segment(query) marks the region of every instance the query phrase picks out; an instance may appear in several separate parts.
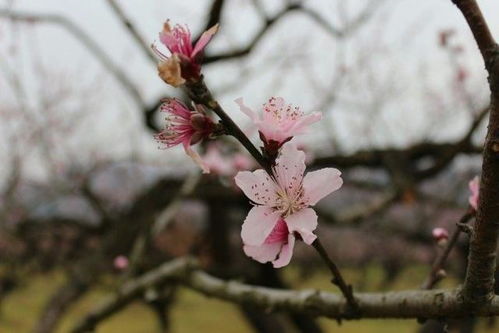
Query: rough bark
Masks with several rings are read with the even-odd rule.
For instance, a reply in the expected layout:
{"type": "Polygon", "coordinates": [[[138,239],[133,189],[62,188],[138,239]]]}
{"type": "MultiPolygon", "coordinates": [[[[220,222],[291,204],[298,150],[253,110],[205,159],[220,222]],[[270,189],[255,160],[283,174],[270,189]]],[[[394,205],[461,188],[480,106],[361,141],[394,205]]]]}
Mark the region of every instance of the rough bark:
{"type": "Polygon", "coordinates": [[[463,300],[472,307],[475,312],[478,307],[489,303],[494,296],[494,275],[496,263],[496,255],[499,232],[499,48],[492,36],[479,7],[475,0],[452,0],[461,11],[469,25],[482,56],[489,75],[488,79],[491,92],[491,98],[489,122],[483,153],[482,173],[480,185],[479,202],[474,232],[471,239],[467,273],[462,292],[463,300]]]}

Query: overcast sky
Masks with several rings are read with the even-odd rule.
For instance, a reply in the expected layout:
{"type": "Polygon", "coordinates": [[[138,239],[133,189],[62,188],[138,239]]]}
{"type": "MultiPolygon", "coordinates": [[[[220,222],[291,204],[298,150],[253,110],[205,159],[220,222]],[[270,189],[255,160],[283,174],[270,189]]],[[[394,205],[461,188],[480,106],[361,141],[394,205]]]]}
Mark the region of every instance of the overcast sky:
{"type": "MultiPolygon", "coordinates": [[[[462,132],[470,119],[469,112],[454,112],[451,117],[444,115],[442,123],[434,130],[433,112],[428,106],[428,95],[436,95],[443,108],[452,109],[453,97],[448,93],[450,78],[453,74],[448,55],[438,47],[438,31],[451,28],[458,31],[452,42],[464,47],[458,62],[470,73],[467,84],[477,104],[485,103],[487,95],[483,65],[464,20],[450,0],[386,0],[373,19],[349,41],[337,41],[304,15],[291,15],[275,26],[246,60],[204,67],[207,81],[219,94],[220,101],[240,123],[245,121],[233,103],[234,98],[243,96],[249,105],[257,107],[271,95],[279,95],[309,111],[321,105],[321,98],[328,90],[338,73],[338,63],[354,73],[356,64],[363,63],[366,69],[353,74],[341,88],[339,102],[331,106],[326,118],[329,130],[342,142],[341,149],[347,150],[372,145],[400,145],[426,138],[447,139],[462,132]],[[371,114],[362,111],[378,104],[382,105],[380,112],[371,114]],[[369,133],[365,132],[366,121],[359,123],[359,118],[369,118],[369,133]],[[379,102],[379,96],[386,96],[379,102]]],[[[96,151],[100,154],[127,158],[132,150],[142,157],[172,166],[171,157],[164,161],[165,152],[156,150],[157,145],[141,125],[141,118],[131,98],[73,36],[56,26],[42,25],[35,28],[24,25],[15,26],[4,20],[0,20],[0,59],[21,73],[27,92],[30,96],[50,88],[52,75],[63,75],[73,90],[89,91],[92,113],[78,129],[78,135],[67,136],[73,147],[80,147],[82,154],[75,153],[72,157],[96,151]],[[45,81],[33,78],[33,61],[41,62],[48,73],[45,81]]],[[[129,37],[104,0],[0,0],[0,7],[35,13],[54,13],[68,18],[90,35],[135,83],[146,100],[152,102],[162,95],[176,93],[157,78],[155,67],[129,37]]],[[[130,0],[118,1],[148,42],[154,42],[165,19],[188,24],[193,32],[199,32],[211,0],[130,0]]],[[[261,25],[251,0],[228,0],[220,31],[206,53],[245,45],[261,25]]],[[[333,24],[338,25],[338,7],[330,0],[307,0],[306,4],[333,24]]],[[[499,1],[481,0],[480,4],[494,35],[499,39],[499,1]]],[[[282,8],[283,0],[261,1],[270,15],[282,8]]],[[[9,103],[15,103],[4,82],[0,81],[0,98],[9,103]]],[[[307,139],[321,148],[329,137],[322,131],[320,135],[311,136],[307,139]]],[[[347,10],[353,16],[365,1],[349,0],[347,10]]],[[[36,112],[36,105],[29,106],[36,112]]]]}

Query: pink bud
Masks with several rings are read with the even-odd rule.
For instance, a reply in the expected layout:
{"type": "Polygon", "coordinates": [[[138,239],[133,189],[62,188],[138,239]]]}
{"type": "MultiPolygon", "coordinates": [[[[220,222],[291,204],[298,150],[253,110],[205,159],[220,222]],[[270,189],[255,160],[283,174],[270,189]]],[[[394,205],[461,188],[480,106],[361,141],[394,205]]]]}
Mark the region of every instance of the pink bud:
{"type": "Polygon", "coordinates": [[[432,231],[432,235],[435,240],[435,241],[439,242],[442,240],[447,240],[449,236],[448,232],[446,229],[442,228],[434,228],[432,231]]]}
{"type": "Polygon", "coordinates": [[[113,262],[114,268],[121,271],[127,268],[129,264],[129,261],[127,257],[122,255],[116,256],[113,262]]]}

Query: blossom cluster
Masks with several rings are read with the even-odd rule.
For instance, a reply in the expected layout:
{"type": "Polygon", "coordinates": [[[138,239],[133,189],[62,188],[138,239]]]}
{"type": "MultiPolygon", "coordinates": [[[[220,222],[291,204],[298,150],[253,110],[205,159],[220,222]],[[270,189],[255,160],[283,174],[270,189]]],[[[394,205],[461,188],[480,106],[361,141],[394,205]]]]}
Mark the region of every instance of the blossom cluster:
{"type": "MultiPolygon", "coordinates": [[[[297,145],[294,137],[306,132],[309,126],[321,120],[321,112],[305,113],[298,107],[288,103],[281,97],[271,97],[257,112],[244,103],[243,97],[235,100],[241,111],[248,116],[258,131],[261,142],[261,158],[256,158],[263,164],[261,169],[250,171],[245,170],[252,168],[245,155],[235,156],[231,159],[221,153],[223,150],[216,144],[210,144],[203,159],[191,146],[224,133],[224,124],[217,125],[205,111],[203,106],[194,104],[191,109],[179,100],[171,99],[162,105],[161,110],[167,114],[165,130],[155,136],[158,141],[168,148],[181,144],[187,154],[200,166],[204,173],[212,172],[221,175],[230,176],[238,172],[234,179],[235,183],[250,200],[253,205],[242,225],[241,234],[245,254],[262,263],[272,262],[274,268],[286,266],[290,261],[296,241],[302,241],[310,246],[317,238],[314,232],[318,224],[317,214],[312,207],[320,200],[340,188],[343,183],[340,170],[333,168],[326,168],[306,173],[306,155],[297,145]]],[[[180,25],[171,26],[168,20],[159,35],[159,39],[169,53],[164,53],[153,44],[153,49],[160,59],[158,67],[159,76],[167,83],[175,87],[185,85],[189,88],[202,81],[201,66],[204,49],[218,29],[218,24],[204,32],[197,42],[193,42],[188,28],[180,25]]],[[[478,178],[469,183],[472,194],[468,200],[472,208],[477,210],[478,188],[478,178]]],[[[448,239],[448,232],[442,228],[435,228],[432,236],[442,244],[448,239]]],[[[447,43],[448,35],[441,36],[443,46],[447,43]]]]}
{"type": "MultiPolygon", "coordinates": [[[[324,197],[342,186],[341,172],[333,167],[306,173],[305,154],[292,139],[297,135],[305,133],[308,126],[320,120],[322,113],[316,112],[306,114],[298,107],[290,104],[280,97],[271,97],[258,112],[246,106],[241,98],[235,100],[241,111],[247,115],[258,130],[262,145],[262,154],[269,165],[255,171],[239,171],[235,177],[235,183],[246,195],[254,205],[243,223],[241,233],[245,254],[261,263],[272,262],[275,267],[282,267],[290,262],[296,240],[301,240],[307,244],[312,244],[316,238],[314,231],[317,226],[317,215],[311,207],[324,197]]],[[[196,105],[191,109],[177,99],[171,99],[161,106],[161,110],[167,113],[165,129],[155,138],[167,148],[182,144],[186,153],[207,173],[211,171],[221,174],[228,175],[250,165],[241,158],[239,163],[229,163],[216,145],[210,145],[204,159],[190,146],[214,136],[216,125],[200,106],[196,105]]],[[[160,40],[169,51],[169,55],[162,53],[157,47],[152,46],[160,60],[158,67],[160,77],[167,83],[176,87],[201,78],[201,59],[204,48],[217,30],[217,25],[205,32],[195,44],[191,41],[191,35],[187,27],[176,25],[173,29],[167,21],[160,35],[160,40]]]]}

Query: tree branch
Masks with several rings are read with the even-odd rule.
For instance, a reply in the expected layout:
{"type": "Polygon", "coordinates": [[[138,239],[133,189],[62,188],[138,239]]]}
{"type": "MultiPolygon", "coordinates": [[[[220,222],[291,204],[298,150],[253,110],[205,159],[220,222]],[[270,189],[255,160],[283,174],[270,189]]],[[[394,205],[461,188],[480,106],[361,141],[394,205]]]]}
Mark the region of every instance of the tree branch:
{"type": "Polygon", "coordinates": [[[338,286],[338,287],[347,301],[348,306],[349,316],[355,316],[360,315],[358,305],[356,300],[353,294],[352,286],[346,283],[340,271],[336,265],[328,255],[326,251],[322,245],[318,237],[312,244],[323,260],[327,265],[329,269],[333,276],[332,283],[338,286]]]}
{"type": "Polygon", "coordinates": [[[0,9],[0,17],[6,17],[12,20],[17,21],[30,22],[28,23],[44,22],[58,25],[65,29],[84,45],[88,51],[94,55],[102,65],[105,70],[109,71],[122,86],[132,97],[137,104],[142,109],[146,109],[146,104],[142,98],[141,94],[132,82],[126,75],[111,59],[93,39],[79,27],[65,17],[53,14],[42,14],[22,12],[0,9]]]}
{"type": "Polygon", "coordinates": [[[474,311],[490,303],[494,296],[494,276],[496,265],[496,255],[499,233],[499,112],[499,48],[491,34],[479,7],[475,0],[453,0],[467,21],[482,55],[489,75],[489,84],[491,92],[491,98],[489,122],[483,155],[482,174],[480,185],[479,201],[475,227],[471,239],[467,271],[462,293],[464,301],[472,306],[474,311]]]}
{"type": "Polygon", "coordinates": [[[474,0],[452,0],[453,3],[460,9],[469,26],[486,64],[496,51],[496,43],[492,35],[480,9],[476,1],[474,0]]]}
{"type": "MultiPolygon", "coordinates": [[[[75,333],[86,332],[94,328],[98,323],[126,305],[131,300],[142,293],[148,288],[166,283],[178,283],[210,297],[214,297],[235,303],[260,307],[269,311],[283,311],[301,313],[338,319],[358,319],[358,317],[352,317],[348,304],[344,298],[339,295],[317,290],[307,290],[295,291],[253,286],[234,281],[226,281],[212,276],[198,269],[195,261],[190,258],[179,258],[166,263],[154,270],[147,273],[135,280],[128,283],[115,295],[111,296],[79,322],[71,332],[75,333]]],[[[442,290],[422,291],[421,290],[380,293],[355,293],[362,318],[425,318],[429,319],[450,318],[465,318],[470,315],[469,310],[462,306],[457,290],[442,290]]],[[[499,315],[499,295],[492,299],[490,303],[478,309],[475,314],[479,316],[490,316],[499,315]]]]}
{"type": "Polygon", "coordinates": [[[469,211],[462,216],[455,228],[451,236],[444,249],[440,254],[435,260],[432,266],[430,273],[421,287],[422,289],[429,290],[433,288],[444,276],[441,275],[440,272],[443,268],[446,261],[451,251],[456,244],[462,231],[459,225],[460,224],[468,223],[473,216],[473,212],[469,211]]]}
{"type": "Polygon", "coordinates": [[[132,37],[137,43],[143,52],[153,64],[156,64],[157,60],[150,46],[141,35],[122,9],[116,2],[115,0],[108,0],[107,2],[114,13],[120,21],[125,27],[132,37]]]}

